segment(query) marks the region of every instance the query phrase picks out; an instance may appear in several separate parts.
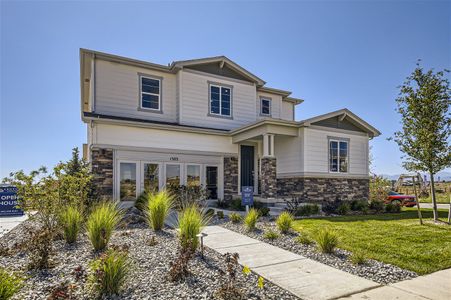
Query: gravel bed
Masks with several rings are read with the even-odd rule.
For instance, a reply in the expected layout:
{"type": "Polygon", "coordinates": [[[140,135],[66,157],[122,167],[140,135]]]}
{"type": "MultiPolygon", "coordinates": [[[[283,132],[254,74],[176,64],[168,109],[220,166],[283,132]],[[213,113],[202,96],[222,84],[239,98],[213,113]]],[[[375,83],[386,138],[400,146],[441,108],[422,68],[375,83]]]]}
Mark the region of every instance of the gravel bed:
{"type": "Polygon", "coordinates": [[[266,219],[257,223],[257,227],[255,231],[249,232],[245,229],[242,223],[236,224],[225,220],[221,221],[215,220],[215,223],[226,228],[281,248],[301,255],[341,270],[376,282],[382,284],[394,283],[403,280],[414,278],[418,276],[415,272],[403,269],[396,266],[384,263],[376,260],[368,259],[366,263],[362,265],[355,265],[350,262],[348,258],[352,252],[337,248],[334,254],[325,254],[321,253],[317,250],[315,245],[305,245],[297,242],[295,238],[299,235],[296,231],[288,234],[279,234],[278,238],[274,240],[265,239],[263,235],[265,231],[271,229],[278,232],[274,220],[266,219]]]}
{"type": "MultiPolygon", "coordinates": [[[[167,278],[171,262],[176,258],[178,242],[175,230],[167,228],[162,232],[157,234],[142,224],[136,224],[127,228],[116,230],[109,245],[129,245],[129,256],[132,266],[132,271],[125,288],[120,296],[111,299],[216,299],[215,293],[224,278],[220,270],[226,270],[222,255],[211,249],[205,248],[205,260],[198,254],[191,260],[189,268],[191,274],[182,282],[172,282],[167,278]],[[152,237],[156,238],[157,244],[152,246],[150,242],[152,237]]],[[[64,282],[75,283],[74,299],[94,299],[86,284],[86,279],[77,279],[73,271],[80,266],[87,272],[89,267],[89,263],[96,255],[84,233],[73,246],[69,246],[62,240],[53,241],[55,250],[53,258],[55,263],[54,267],[44,271],[26,271],[28,260],[27,253],[19,252],[10,255],[0,256],[0,265],[10,270],[18,271],[27,277],[24,288],[14,299],[46,299],[54,287],[64,282]]],[[[236,285],[242,288],[244,299],[299,299],[293,295],[266,280],[263,290],[257,287],[258,276],[252,273],[246,277],[242,272],[238,272],[236,285]]],[[[33,225],[31,221],[26,221],[1,238],[0,242],[11,246],[22,241],[27,238],[27,225],[33,225]]]]}

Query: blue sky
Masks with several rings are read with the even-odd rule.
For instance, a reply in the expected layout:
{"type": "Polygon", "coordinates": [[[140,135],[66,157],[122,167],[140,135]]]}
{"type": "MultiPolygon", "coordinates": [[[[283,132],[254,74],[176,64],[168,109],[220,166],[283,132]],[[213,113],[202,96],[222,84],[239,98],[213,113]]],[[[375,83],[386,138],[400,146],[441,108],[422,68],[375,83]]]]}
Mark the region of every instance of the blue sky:
{"type": "Polygon", "coordinates": [[[51,166],[70,157],[71,148],[86,141],[86,129],[80,118],[79,91],[79,48],[87,48],[163,64],[178,60],[220,55],[225,55],[265,80],[269,86],[293,91],[293,96],[305,99],[304,103],[298,106],[295,116],[298,120],[346,107],[379,129],[384,134],[372,141],[375,172],[390,174],[402,172],[400,155],[396,143],[385,140],[399,127],[398,116],[394,110],[397,87],[413,69],[418,58],[422,58],[424,67],[440,69],[450,68],[451,44],[451,1],[360,1],[226,2],[81,2],[45,2],[1,1],[1,138],[0,177],[18,169],[31,170],[43,165],[51,166]]]}

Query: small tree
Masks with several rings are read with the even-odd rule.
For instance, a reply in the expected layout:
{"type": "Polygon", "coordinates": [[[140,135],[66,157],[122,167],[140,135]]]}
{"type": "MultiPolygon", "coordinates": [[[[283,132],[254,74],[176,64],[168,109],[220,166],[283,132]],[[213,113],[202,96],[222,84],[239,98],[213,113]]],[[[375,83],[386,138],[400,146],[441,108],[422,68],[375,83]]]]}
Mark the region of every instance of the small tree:
{"type": "Polygon", "coordinates": [[[402,129],[394,133],[394,141],[398,144],[400,149],[405,155],[403,165],[408,171],[421,171],[429,173],[431,180],[431,192],[433,207],[434,219],[436,222],[438,218],[434,182],[434,175],[438,172],[451,165],[451,152],[450,148],[451,126],[450,108],[451,104],[451,92],[448,79],[445,78],[445,72],[450,72],[446,70],[437,72],[432,70],[426,71],[417,62],[417,67],[401,86],[399,95],[396,100],[397,104],[397,110],[400,114],[402,118],[402,129]]]}

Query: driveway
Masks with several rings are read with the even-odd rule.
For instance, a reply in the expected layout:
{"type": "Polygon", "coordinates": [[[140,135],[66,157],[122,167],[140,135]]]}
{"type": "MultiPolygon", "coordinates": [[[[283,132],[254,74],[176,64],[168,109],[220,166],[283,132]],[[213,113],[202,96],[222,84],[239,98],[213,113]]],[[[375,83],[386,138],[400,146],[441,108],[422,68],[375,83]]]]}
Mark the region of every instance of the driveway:
{"type": "Polygon", "coordinates": [[[0,238],[4,235],[22,222],[29,218],[26,214],[22,216],[1,216],[0,219],[0,238]]]}
{"type": "MultiPolygon", "coordinates": [[[[432,208],[432,203],[424,203],[420,202],[420,208],[432,208]]],[[[450,204],[437,204],[437,208],[440,209],[449,209],[450,204]]]]}

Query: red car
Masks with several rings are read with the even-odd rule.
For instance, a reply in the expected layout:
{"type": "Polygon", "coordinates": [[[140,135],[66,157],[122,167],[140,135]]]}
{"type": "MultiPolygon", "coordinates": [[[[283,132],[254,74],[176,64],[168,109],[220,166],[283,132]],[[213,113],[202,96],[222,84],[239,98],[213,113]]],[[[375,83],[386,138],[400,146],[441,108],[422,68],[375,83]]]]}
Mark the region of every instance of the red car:
{"type": "Polygon", "coordinates": [[[387,205],[388,203],[397,204],[402,206],[411,207],[416,206],[416,200],[415,196],[409,195],[402,195],[393,191],[390,191],[387,198],[385,202],[387,205]]]}

